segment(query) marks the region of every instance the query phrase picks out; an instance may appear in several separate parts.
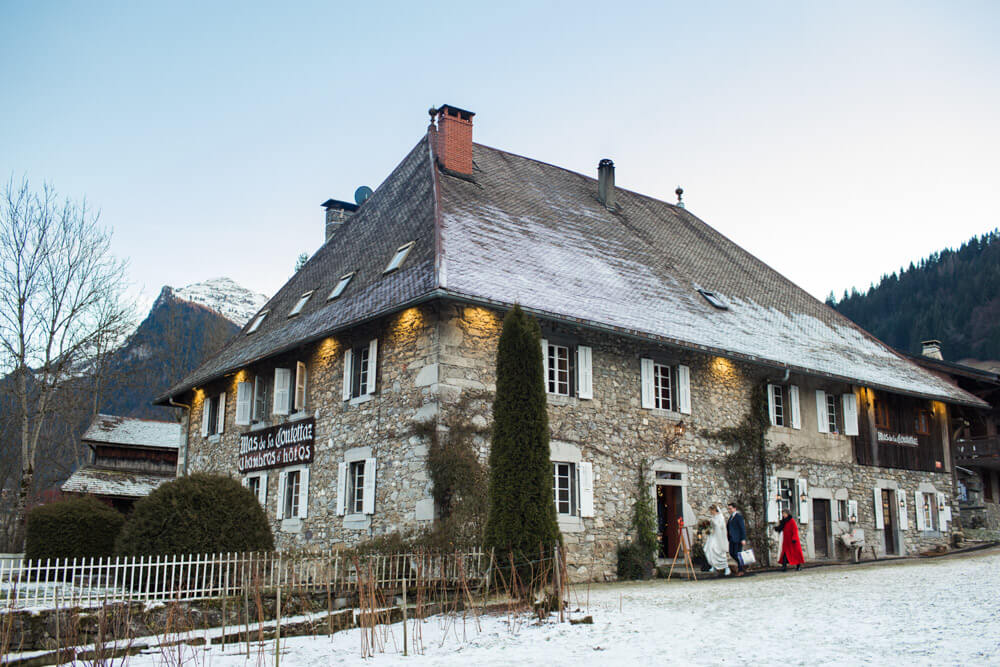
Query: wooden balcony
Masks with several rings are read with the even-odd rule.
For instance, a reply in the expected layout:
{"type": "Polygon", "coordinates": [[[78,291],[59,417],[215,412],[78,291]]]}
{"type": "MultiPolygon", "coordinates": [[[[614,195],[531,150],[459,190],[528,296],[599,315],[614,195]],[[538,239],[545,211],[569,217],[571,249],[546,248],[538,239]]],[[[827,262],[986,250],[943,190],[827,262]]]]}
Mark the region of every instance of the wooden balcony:
{"type": "Polygon", "coordinates": [[[954,454],[956,462],[960,465],[974,465],[992,467],[1000,465],[1000,435],[983,436],[961,439],[956,442],[954,454]]]}

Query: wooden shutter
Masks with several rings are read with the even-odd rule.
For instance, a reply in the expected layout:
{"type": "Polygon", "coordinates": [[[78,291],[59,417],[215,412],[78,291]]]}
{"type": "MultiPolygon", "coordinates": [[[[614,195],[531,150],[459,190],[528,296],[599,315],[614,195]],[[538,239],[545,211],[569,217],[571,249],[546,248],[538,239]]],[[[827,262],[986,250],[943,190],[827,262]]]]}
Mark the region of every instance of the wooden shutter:
{"type": "Polygon", "coordinates": [[[299,512],[298,516],[303,519],[308,517],[309,486],[310,474],[310,467],[301,468],[300,479],[300,487],[299,502],[298,506],[299,512]]]}
{"type": "Polygon", "coordinates": [[[349,464],[346,462],[341,462],[338,466],[336,511],[338,516],[345,516],[346,494],[346,488],[349,472],[349,464]]]}
{"type": "Polygon", "coordinates": [[[370,394],[374,394],[376,389],[377,361],[378,342],[377,338],[373,338],[369,344],[368,368],[367,377],[367,385],[365,393],[370,394]]]}
{"type": "Polygon", "coordinates": [[[251,382],[239,382],[237,385],[237,397],[235,423],[238,425],[250,425],[250,417],[252,394],[253,390],[251,382]]]}
{"type": "Polygon", "coordinates": [[[810,520],[811,511],[808,489],[807,480],[800,477],[797,481],[797,486],[799,509],[799,524],[807,524],[810,520]]]}
{"type": "Polygon", "coordinates": [[[219,405],[216,426],[216,433],[220,434],[224,432],[225,425],[226,393],[222,392],[219,396],[219,405]]]}
{"type": "Polygon", "coordinates": [[[884,520],[882,503],[881,490],[878,486],[873,489],[874,497],[874,509],[875,529],[884,529],[884,520]]]}
{"type": "Polygon", "coordinates": [[[768,384],[768,406],[770,422],[771,426],[776,426],[775,393],[776,386],[772,384],[768,384]]]}
{"type": "Polygon", "coordinates": [[[779,507],[777,498],[778,490],[777,476],[768,476],[767,481],[767,490],[768,498],[766,510],[766,521],[771,523],[780,521],[779,511],[779,507]]]}
{"type": "Polygon", "coordinates": [[[577,394],[580,399],[593,399],[592,378],[592,348],[588,346],[581,346],[576,347],[577,353],[577,394]]]}
{"type": "Polygon", "coordinates": [[[914,494],[916,522],[916,529],[919,531],[927,530],[924,512],[924,497],[922,492],[916,491],[914,494]]]}
{"type": "Polygon", "coordinates": [[[844,426],[845,435],[852,436],[859,435],[858,426],[857,399],[854,393],[842,394],[842,399],[844,426]]]}
{"type": "Polygon", "coordinates": [[[898,497],[898,513],[899,528],[904,531],[909,529],[909,517],[906,497],[906,493],[901,490],[897,490],[895,495],[898,497]]]}
{"type": "Polygon", "coordinates": [[[577,468],[579,481],[580,513],[580,517],[594,517],[594,503],[593,470],[592,463],[588,462],[579,462],[577,468]]]}
{"type": "Polygon", "coordinates": [[[277,505],[276,518],[280,520],[284,518],[284,499],[286,490],[287,476],[287,471],[282,471],[279,473],[278,484],[278,492],[277,505]]]}
{"type": "Polygon", "coordinates": [[[342,395],[342,399],[346,401],[351,398],[351,391],[353,368],[352,370],[353,356],[353,349],[346,349],[344,353],[343,386],[342,395]]]}
{"type": "Polygon", "coordinates": [[[950,522],[951,518],[950,508],[947,504],[945,493],[937,493],[936,497],[939,523],[939,530],[942,532],[946,532],[948,528],[946,524],[950,522]]]}
{"type": "Polygon", "coordinates": [[[796,385],[789,385],[789,398],[791,418],[791,427],[795,429],[801,429],[800,403],[799,396],[799,387],[796,385]]]}
{"type": "Polygon", "coordinates": [[[296,381],[295,386],[294,409],[297,411],[306,409],[306,403],[307,369],[305,363],[301,362],[296,362],[296,381]]]}
{"type": "Polygon", "coordinates": [[[363,502],[363,513],[369,515],[374,514],[376,483],[376,458],[369,458],[365,460],[363,502]]]}
{"type": "Polygon", "coordinates": [[[208,430],[209,428],[209,422],[211,398],[206,396],[203,401],[203,409],[201,429],[201,433],[202,437],[207,437],[209,434],[208,430]]]}
{"type": "Polygon", "coordinates": [[[275,368],[274,385],[273,413],[279,415],[287,415],[289,412],[289,399],[291,379],[291,373],[290,369],[284,368],[275,368]]]}
{"type": "Polygon", "coordinates": [[[848,512],[848,516],[844,520],[857,522],[858,518],[858,500],[847,500],[848,512]]]}
{"type": "Polygon", "coordinates": [[[266,505],[268,485],[268,472],[263,472],[259,474],[260,482],[258,492],[258,500],[262,507],[266,510],[266,505]]]}
{"type": "Polygon", "coordinates": [[[684,365],[677,365],[678,391],[678,411],[684,414],[691,414],[690,376],[690,370],[688,366],[684,365]]]}
{"type": "Polygon", "coordinates": [[[829,433],[829,420],[828,409],[825,390],[816,390],[816,407],[817,423],[818,433],[829,433]]]}
{"type": "Polygon", "coordinates": [[[653,359],[643,358],[640,360],[641,376],[641,404],[642,408],[651,409],[655,407],[654,394],[654,364],[653,359]]]}

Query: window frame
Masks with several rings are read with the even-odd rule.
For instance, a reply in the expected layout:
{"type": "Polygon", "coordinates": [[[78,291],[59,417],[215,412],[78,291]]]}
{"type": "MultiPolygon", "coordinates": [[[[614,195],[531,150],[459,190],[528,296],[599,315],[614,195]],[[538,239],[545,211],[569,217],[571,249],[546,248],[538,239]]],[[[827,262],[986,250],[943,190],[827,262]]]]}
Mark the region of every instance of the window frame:
{"type": "Polygon", "coordinates": [[[216,394],[207,398],[209,407],[208,414],[208,423],[207,432],[209,436],[217,435],[221,432],[219,428],[219,415],[221,404],[221,394],[216,394]]]}
{"type": "Polygon", "coordinates": [[[314,293],[314,290],[309,290],[301,295],[298,300],[290,311],[288,315],[289,318],[299,315],[314,293]]]}
{"type": "Polygon", "coordinates": [[[356,273],[353,270],[352,272],[342,275],[337,283],[329,295],[326,301],[331,301],[340,297],[352,280],[356,273]]]}
{"type": "Polygon", "coordinates": [[[698,291],[700,294],[710,305],[719,310],[728,310],[729,306],[716,292],[699,288],[698,291]]]}
{"type": "Polygon", "coordinates": [[[300,518],[302,485],[302,470],[298,469],[294,469],[286,471],[284,480],[285,486],[282,499],[284,504],[283,513],[283,518],[287,519],[300,518]],[[294,494],[289,492],[294,490],[294,494]]]}
{"type": "Polygon", "coordinates": [[[575,371],[573,358],[575,349],[575,345],[564,344],[560,341],[546,340],[545,369],[545,379],[546,393],[557,396],[572,397],[575,393],[575,384],[574,379],[575,371]],[[553,358],[558,363],[558,355],[560,350],[565,350],[565,369],[553,368],[553,358]],[[561,381],[559,375],[565,372],[565,382],[561,381]],[[565,384],[566,392],[558,391],[565,384]]]}
{"type": "Polygon", "coordinates": [[[914,419],[914,434],[928,436],[931,434],[932,424],[932,417],[930,411],[925,409],[917,409],[914,419]]]}
{"type": "Polygon", "coordinates": [[[679,411],[679,409],[676,392],[677,386],[676,369],[673,365],[659,363],[654,360],[653,365],[653,388],[654,408],[669,411],[679,411]],[[661,385],[661,378],[666,377],[666,405],[663,401],[663,388],[661,385]]]}
{"type": "Polygon", "coordinates": [[[890,409],[887,401],[875,397],[873,401],[874,422],[876,428],[888,429],[891,430],[891,422],[890,409]]]}
{"type": "Polygon", "coordinates": [[[579,495],[577,467],[576,462],[558,461],[553,461],[553,495],[557,516],[578,518],[580,514],[579,509],[579,495]],[[566,496],[565,500],[560,500],[560,492],[564,492],[566,496]],[[562,506],[566,506],[567,512],[562,511],[562,506]]]}
{"type": "Polygon", "coordinates": [[[262,323],[270,311],[268,310],[264,310],[257,314],[255,318],[246,332],[246,335],[249,335],[257,331],[260,327],[262,323]]]}
{"type": "Polygon", "coordinates": [[[924,530],[933,532],[939,530],[938,521],[939,510],[937,506],[936,492],[921,492],[922,501],[920,510],[923,514],[924,522],[924,530]]]}
{"type": "Polygon", "coordinates": [[[838,521],[849,521],[849,505],[847,499],[836,499],[838,511],[838,521]]]}
{"type": "Polygon", "coordinates": [[[774,408],[775,426],[782,427],[791,427],[787,422],[786,416],[785,385],[775,384],[772,394],[774,401],[774,408]]]}
{"type": "Polygon", "coordinates": [[[779,520],[781,512],[786,509],[789,511],[792,517],[797,518],[798,513],[797,509],[799,502],[797,494],[797,481],[795,478],[781,477],[777,477],[778,491],[777,496],[779,520]],[[785,490],[783,487],[783,482],[787,482],[789,486],[788,490],[788,496],[786,499],[785,490]]]}
{"type": "Polygon", "coordinates": [[[348,486],[345,501],[347,506],[345,508],[345,515],[359,515],[364,513],[364,487],[366,476],[366,463],[365,459],[361,459],[348,462],[348,486]]]}
{"type": "Polygon", "coordinates": [[[255,375],[254,378],[253,400],[251,410],[251,424],[266,423],[270,412],[268,405],[270,402],[268,399],[274,389],[270,388],[274,381],[269,377],[265,375],[255,375]]]}
{"type": "Polygon", "coordinates": [[[368,343],[352,348],[351,367],[351,389],[350,396],[352,399],[362,397],[368,395],[367,387],[368,385],[368,375],[371,371],[370,364],[370,346],[368,343]]]}
{"type": "Polygon", "coordinates": [[[828,432],[832,434],[840,434],[843,430],[840,425],[841,422],[840,415],[841,410],[840,405],[842,399],[841,395],[827,392],[825,395],[827,407],[827,422],[828,432]]]}
{"type": "Polygon", "coordinates": [[[399,247],[387,265],[383,272],[383,275],[391,273],[400,269],[415,244],[415,241],[411,241],[399,247]]]}

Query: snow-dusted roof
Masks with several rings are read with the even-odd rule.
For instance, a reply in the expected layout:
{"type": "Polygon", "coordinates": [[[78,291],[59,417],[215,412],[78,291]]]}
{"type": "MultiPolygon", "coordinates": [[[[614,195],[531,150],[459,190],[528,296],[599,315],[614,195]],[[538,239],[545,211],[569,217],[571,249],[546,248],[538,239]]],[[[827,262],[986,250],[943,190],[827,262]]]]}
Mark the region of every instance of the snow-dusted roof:
{"type": "Polygon", "coordinates": [[[670,344],[913,395],[981,406],[979,399],[914,364],[794,284],[683,208],[621,189],[613,212],[598,202],[596,179],[474,143],[474,173],[470,179],[438,169],[424,138],[373,195],[264,307],[272,312],[254,334],[240,333],[212,358],[160,398],[160,402],[254,362],[429,298],[458,298],[506,308],[516,302],[542,316],[635,335],[670,344]],[[293,303],[307,290],[329,291],[344,273],[358,271],[342,297],[332,301],[312,298],[299,316],[287,317],[293,303]],[[383,276],[385,264],[400,245],[412,241],[416,244],[400,270],[383,276]],[[697,290],[711,290],[730,306],[727,310],[716,309],[697,290]]]}
{"type": "Polygon", "coordinates": [[[63,492],[134,498],[145,497],[160,485],[175,478],[172,476],[98,468],[90,466],[84,466],[73,473],[61,487],[63,492]]]}
{"type": "Polygon", "coordinates": [[[176,449],[179,447],[182,435],[180,423],[158,421],[99,414],[84,433],[81,440],[88,442],[135,446],[176,449]]]}

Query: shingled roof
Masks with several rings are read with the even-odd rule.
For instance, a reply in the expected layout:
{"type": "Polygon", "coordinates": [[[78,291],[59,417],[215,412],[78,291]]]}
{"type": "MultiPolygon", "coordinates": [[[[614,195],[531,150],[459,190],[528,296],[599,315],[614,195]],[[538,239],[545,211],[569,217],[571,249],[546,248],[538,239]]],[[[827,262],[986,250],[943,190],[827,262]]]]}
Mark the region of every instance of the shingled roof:
{"type": "Polygon", "coordinates": [[[219,352],[162,397],[160,401],[259,360],[430,298],[455,298],[504,308],[516,302],[538,315],[655,340],[664,343],[912,395],[984,407],[983,401],[914,364],[797,286],[683,208],[619,188],[613,211],[597,201],[597,180],[551,165],[474,143],[474,173],[467,178],[437,167],[426,136],[358,211],[263,308],[271,311],[254,334],[240,333],[219,352]],[[411,241],[416,244],[400,270],[383,276],[383,270],[397,247],[411,241]],[[328,303],[327,295],[342,274],[358,271],[343,297],[328,303]],[[299,316],[286,317],[300,294],[317,290],[299,316]],[[697,290],[714,291],[729,307],[724,310],[713,307],[697,290]]]}

